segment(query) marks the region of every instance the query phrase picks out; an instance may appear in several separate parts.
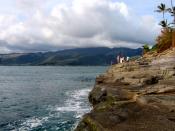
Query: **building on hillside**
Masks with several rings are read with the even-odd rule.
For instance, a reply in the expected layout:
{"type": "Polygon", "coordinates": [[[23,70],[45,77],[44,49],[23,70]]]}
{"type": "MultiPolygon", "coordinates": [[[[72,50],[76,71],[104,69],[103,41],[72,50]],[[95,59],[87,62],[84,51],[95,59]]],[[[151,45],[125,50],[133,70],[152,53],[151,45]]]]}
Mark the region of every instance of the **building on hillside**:
{"type": "Polygon", "coordinates": [[[128,61],[129,63],[130,57],[127,56],[126,59],[127,63],[128,61]]]}
{"type": "Polygon", "coordinates": [[[129,56],[125,57],[122,55],[118,55],[117,58],[117,63],[121,63],[128,62],[129,61],[129,57],[127,57],[129,56]]]}

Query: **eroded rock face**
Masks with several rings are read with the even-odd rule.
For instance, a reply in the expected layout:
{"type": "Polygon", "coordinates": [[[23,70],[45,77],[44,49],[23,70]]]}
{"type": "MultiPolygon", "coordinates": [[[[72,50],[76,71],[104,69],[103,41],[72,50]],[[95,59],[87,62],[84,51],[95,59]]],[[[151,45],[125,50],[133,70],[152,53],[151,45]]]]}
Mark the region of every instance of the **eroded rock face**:
{"type": "Polygon", "coordinates": [[[152,61],[144,62],[148,64],[141,64],[138,62],[130,62],[112,66],[104,75],[99,76],[96,80],[96,84],[94,88],[89,95],[89,101],[93,104],[93,109],[90,113],[85,115],[80,123],[76,129],[76,131],[174,131],[175,129],[175,52],[172,52],[169,56],[165,55],[160,57],[153,58],[152,61]]]}

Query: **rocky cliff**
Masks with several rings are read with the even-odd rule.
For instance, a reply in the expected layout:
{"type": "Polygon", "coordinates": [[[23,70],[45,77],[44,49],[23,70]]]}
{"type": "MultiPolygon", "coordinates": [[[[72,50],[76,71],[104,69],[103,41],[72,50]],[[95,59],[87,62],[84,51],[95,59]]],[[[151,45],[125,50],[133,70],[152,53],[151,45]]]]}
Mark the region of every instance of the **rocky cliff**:
{"type": "Polygon", "coordinates": [[[147,56],[137,61],[132,61],[127,63],[119,64],[113,66],[104,74],[96,78],[96,82],[95,86],[89,95],[89,100],[93,107],[92,111],[84,116],[82,120],[77,127],[75,131],[175,131],[175,51],[168,51],[167,53],[161,54],[154,56],[147,56]]]}

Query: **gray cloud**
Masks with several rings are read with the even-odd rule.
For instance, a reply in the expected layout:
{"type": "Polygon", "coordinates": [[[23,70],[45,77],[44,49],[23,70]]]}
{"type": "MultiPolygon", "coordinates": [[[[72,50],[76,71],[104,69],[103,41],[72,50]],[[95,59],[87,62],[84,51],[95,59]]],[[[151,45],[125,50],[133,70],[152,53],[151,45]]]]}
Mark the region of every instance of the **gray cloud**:
{"type": "Polygon", "coordinates": [[[14,15],[10,16],[0,15],[0,23],[5,20],[6,24],[0,25],[0,38],[2,41],[0,42],[1,52],[25,52],[54,50],[66,48],[85,47],[93,47],[100,46],[115,47],[122,46],[136,48],[140,46],[144,43],[148,43],[153,44],[156,36],[159,30],[159,26],[157,26],[157,23],[153,16],[136,16],[125,3],[119,2],[113,2],[109,0],[72,0],[72,4],[59,4],[52,7],[51,11],[47,12],[42,8],[37,8],[42,1],[38,0],[37,2],[25,0],[17,0],[19,6],[23,11],[23,7],[26,10],[34,9],[34,13],[30,14],[30,18],[26,19],[22,21],[17,18],[18,15],[14,15]]]}

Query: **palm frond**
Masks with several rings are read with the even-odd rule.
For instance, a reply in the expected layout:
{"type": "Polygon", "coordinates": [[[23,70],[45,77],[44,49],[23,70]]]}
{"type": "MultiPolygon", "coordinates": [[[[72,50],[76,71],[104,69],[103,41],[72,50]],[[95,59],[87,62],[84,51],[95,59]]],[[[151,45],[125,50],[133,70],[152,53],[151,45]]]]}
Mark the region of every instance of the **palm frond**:
{"type": "Polygon", "coordinates": [[[168,27],[169,24],[168,24],[167,20],[163,20],[158,24],[161,25],[163,28],[168,27]]]}

